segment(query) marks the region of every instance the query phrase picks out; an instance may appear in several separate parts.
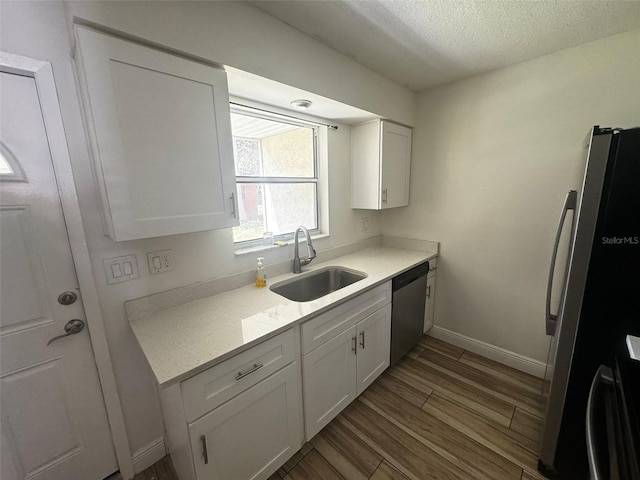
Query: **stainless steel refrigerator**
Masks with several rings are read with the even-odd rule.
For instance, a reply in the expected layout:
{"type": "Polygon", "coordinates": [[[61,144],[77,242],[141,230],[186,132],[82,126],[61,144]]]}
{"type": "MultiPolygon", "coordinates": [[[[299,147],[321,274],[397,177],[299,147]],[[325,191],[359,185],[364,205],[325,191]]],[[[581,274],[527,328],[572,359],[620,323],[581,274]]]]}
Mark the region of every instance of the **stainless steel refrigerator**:
{"type": "Polygon", "coordinates": [[[545,475],[563,479],[589,479],[585,433],[585,419],[590,386],[600,365],[613,366],[615,357],[625,355],[625,335],[640,334],[640,128],[624,129],[596,128],[591,131],[584,181],[580,192],[569,191],[564,203],[553,252],[548,285],[546,316],[546,332],[551,338],[545,378],[545,393],[546,406],[540,446],[538,467],[545,475]],[[570,224],[569,254],[566,262],[555,265],[562,234],[570,224]],[[557,312],[551,312],[551,290],[560,287],[561,293],[557,312]],[[564,269],[564,275],[557,275],[556,269],[564,269]],[[561,280],[554,286],[554,278],[561,280]]]}

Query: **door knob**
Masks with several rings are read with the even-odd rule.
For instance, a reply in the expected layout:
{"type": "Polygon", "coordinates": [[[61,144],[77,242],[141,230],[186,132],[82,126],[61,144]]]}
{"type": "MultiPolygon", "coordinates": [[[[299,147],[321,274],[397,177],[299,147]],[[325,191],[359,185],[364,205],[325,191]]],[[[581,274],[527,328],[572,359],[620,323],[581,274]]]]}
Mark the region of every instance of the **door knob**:
{"type": "Polygon", "coordinates": [[[77,299],[77,295],[75,292],[69,291],[65,291],[59,295],[57,299],[59,304],[64,305],[70,305],[74,303],[77,299]]]}
{"type": "Polygon", "coordinates": [[[64,329],[66,333],[61,335],[56,336],[50,339],[47,345],[49,345],[55,341],[62,338],[72,335],[74,335],[80,332],[84,329],[85,325],[85,321],[78,319],[72,319],[65,324],[64,329]]]}

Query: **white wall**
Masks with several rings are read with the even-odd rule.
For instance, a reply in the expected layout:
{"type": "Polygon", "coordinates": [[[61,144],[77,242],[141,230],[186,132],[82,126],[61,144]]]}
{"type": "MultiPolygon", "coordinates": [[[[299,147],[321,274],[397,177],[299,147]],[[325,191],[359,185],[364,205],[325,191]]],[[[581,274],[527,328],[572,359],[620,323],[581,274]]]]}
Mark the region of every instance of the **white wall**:
{"type": "Polygon", "coordinates": [[[244,2],[232,1],[124,1],[68,1],[68,13],[80,20],[96,23],[124,33],[211,61],[227,65],[351,105],[407,125],[414,125],[415,96],[413,92],[374,72],[244,2]]]}
{"type": "Polygon", "coordinates": [[[640,97],[638,83],[640,76],[640,30],[597,41],[420,93],[414,137],[410,207],[383,212],[382,233],[441,241],[441,253],[438,269],[435,324],[454,331],[541,361],[546,360],[547,341],[543,329],[546,283],[554,234],[563,200],[567,190],[581,187],[585,156],[582,145],[589,128],[594,125],[627,127],[640,124],[640,97]]]}
{"type": "MultiPolygon", "coordinates": [[[[97,193],[93,179],[76,90],[67,25],[69,13],[60,2],[4,2],[0,4],[0,46],[2,50],[52,62],[88,242],[100,297],[108,339],[132,452],[139,451],[163,435],[161,416],[153,378],[128,325],[123,304],[126,300],[212,278],[220,277],[255,268],[254,255],[234,256],[231,230],[223,230],[129,242],[115,243],[103,235],[97,193]],[[106,284],[102,263],[103,259],[132,253],[137,255],[141,279],[110,286],[106,284]],[[176,268],[172,272],[150,276],[146,264],[146,252],[169,248],[175,251],[176,268]]],[[[120,2],[107,4],[103,10],[98,2],[72,5],[71,10],[82,10],[86,17],[127,33],[171,46],[176,49],[260,74],[321,94],[406,123],[413,122],[413,92],[400,87],[245,4],[147,2],[140,3],[120,2]]],[[[357,241],[380,233],[376,214],[350,210],[350,128],[342,124],[339,130],[329,132],[329,157],[330,237],[313,242],[319,251],[357,241]],[[370,229],[360,233],[359,220],[362,215],[370,215],[370,229]]],[[[290,247],[263,253],[267,265],[293,257],[290,247]]]]}

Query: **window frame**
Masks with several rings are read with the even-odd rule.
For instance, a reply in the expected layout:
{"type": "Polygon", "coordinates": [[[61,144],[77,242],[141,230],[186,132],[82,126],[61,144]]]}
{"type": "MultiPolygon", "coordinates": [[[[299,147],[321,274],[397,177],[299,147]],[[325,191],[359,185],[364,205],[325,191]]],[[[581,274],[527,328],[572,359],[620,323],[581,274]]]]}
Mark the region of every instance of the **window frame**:
{"type": "MultiPolygon", "coordinates": [[[[321,204],[320,171],[319,160],[320,156],[319,147],[319,130],[323,125],[288,114],[281,114],[271,110],[266,110],[270,107],[266,105],[262,108],[232,103],[230,107],[230,113],[243,115],[303,127],[310,128],[313,133],[313,177],[287,177],[265,176],[260,177],[254,176],[235,175],[236,189],[236,195],[240,195],[237,185],[244,184],[313,184],[315,189],[315,209],[316,227],[308,230],[311,235],[318,235],[322,234],[321,215],[321,204]]],[[[263,238],[257,238],[248,240],[234,241],[235,250],[263,246],[263,238]]],[[[289,241],[293,239],[295,232],[274,235],[274,241],[289,241]]]]}

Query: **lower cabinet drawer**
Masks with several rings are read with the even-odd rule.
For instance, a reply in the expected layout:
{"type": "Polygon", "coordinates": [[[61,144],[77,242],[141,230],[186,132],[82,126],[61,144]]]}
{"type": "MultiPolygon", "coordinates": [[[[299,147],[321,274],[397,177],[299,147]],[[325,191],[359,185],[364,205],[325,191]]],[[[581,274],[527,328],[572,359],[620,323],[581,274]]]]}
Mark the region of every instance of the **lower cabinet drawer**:
{"type": "Polygon", "coordinates": [[[181,383],[186,420],[191,422],[217,407],[241,392],[250,387],[299,357],[298,328],[295,327],[261,343],[181,383]]]}
{"type": "Polygon", "coordinates": [[[302,411],[300,399],[300,378],[299,363],[295,362],[281,370],[189,425],[189,434],[197,479],[210,480],[263,480],[268,478],[290,457],[302,446],[302,411]]]}

